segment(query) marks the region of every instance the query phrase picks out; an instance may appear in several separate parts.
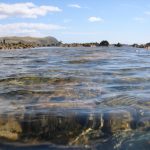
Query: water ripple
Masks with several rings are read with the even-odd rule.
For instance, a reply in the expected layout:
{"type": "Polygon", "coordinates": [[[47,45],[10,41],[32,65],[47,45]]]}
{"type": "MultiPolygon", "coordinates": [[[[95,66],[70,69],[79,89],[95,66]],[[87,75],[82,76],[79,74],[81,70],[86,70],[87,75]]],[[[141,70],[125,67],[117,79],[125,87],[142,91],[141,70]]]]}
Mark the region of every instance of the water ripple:
{"type": "Polygon", "coordinates": [[[150,138],[150,86],[150,52],[143,49],[129,48],[131,47],[113,48],[52,48],[8,51],[0,51],[0,135],[1,141],[0,148],[5,149],[55,149],[104,149],[123,150],[128,149],[132,150],[139,149],[148,150],[150,146],[149,140],[150,138]]]}

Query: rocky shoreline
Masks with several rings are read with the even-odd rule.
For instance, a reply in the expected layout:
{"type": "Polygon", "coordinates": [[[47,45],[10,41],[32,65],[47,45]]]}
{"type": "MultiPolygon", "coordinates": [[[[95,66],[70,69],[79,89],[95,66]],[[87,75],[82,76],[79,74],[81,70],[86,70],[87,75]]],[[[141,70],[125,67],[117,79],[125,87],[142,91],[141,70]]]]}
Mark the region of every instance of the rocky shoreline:
{"type": "Polygon", "coordinates": [[[1,43],[0,46],[1,51],[2,50],[7,49],[9,50],[14,49],[22,49],[33,48],[37,47],[33,44],[29,44],[21,43],[4,43],[6,44],[1,43]]]}
{"type": "Polygon", "coordinates": [[[118,47],[127,46],[139,48],[144,48],[149,50],[150,48],[150,43],[144,44],[140,44],[142,45],[136,44],[130,45],[118,43],[116,44],[108,44],[110,43],[106,40],[101,41],[100,43],[96,42],[86,43],[63,43],[52,37],[39,38],[31,37],[1,37],[0,40],[0,50],[4,50],[6,49],[10,50],[17,49],[26,49],[40,47],[50,47],[54,46],[61,47],[101,47],[105,46],[106,47],[111,46],[118,47]]]}

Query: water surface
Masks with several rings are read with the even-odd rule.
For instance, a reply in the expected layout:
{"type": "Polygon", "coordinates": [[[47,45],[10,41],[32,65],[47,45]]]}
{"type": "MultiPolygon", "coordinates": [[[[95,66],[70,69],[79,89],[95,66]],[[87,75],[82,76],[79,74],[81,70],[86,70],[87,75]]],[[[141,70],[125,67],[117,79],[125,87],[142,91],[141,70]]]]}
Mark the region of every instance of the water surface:
{"type": "Polygon", "coordinates": [[[138,150],[136,149],[146,150],[150,150],[150,61],[150,51],[143,49],[139,49],[126,47],[120,48],[44,48],[24,50],[10,50],[0,51],[0,140],[0,148],[10,150],[16,149],[21,150],[28,149],[42,150],[53,149],[70,149],[121,150],[138,150]]]}

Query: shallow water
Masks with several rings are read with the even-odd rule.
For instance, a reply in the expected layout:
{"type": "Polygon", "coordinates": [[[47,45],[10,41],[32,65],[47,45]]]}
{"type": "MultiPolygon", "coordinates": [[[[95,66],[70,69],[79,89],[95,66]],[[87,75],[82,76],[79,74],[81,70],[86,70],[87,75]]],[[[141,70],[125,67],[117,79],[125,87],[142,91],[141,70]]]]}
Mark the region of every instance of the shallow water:
{"type": "Polygon", "coordinates": [[[44,48],[24,50],[0,51],[0,149],[9,150],[22,150],[26,149],[29,150],[33,149],[37,150],[60,149],[71,149],[118,150],[138,150],[136,149],[146,150],[150,150],[150,51],[143,49],[139,49],[126,47],[120,48],[44,48]]]}

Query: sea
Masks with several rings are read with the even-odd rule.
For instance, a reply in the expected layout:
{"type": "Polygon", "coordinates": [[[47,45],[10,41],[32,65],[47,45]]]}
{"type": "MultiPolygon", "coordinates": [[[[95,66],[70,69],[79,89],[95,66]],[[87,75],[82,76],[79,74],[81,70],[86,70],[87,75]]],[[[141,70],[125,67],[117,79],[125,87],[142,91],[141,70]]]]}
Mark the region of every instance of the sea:
{"type": "Polygon", "coordinates": [[[59,47],[39,48],[16,50],[0,50],[0,150],[150,150],[150,50],[134,48],[127,46],[123,47],[94,47],[90,48],[80,47],[65,48],[59,47]]]}

